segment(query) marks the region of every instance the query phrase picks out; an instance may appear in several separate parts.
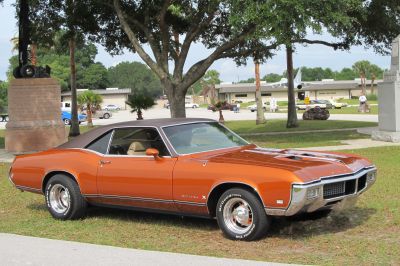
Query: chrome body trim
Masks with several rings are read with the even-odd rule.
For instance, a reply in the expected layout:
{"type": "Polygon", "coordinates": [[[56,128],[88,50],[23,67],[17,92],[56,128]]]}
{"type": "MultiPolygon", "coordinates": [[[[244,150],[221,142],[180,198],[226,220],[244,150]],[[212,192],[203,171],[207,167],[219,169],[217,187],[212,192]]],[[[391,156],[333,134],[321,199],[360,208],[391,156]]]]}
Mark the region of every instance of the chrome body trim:
{"type": "MultiPolygon", "coordinates": [[[[108,155],[111,143],[116,129],[135,128],[149,128],[156,129],[161,139],[164,143],[170,155],[169,156],[170,157],[175,157],[171,151],[170,147],[167,145],[166,138],[163,131],[160,130],[159,127],[153,126],[118,126],[120,127],[115,127],[111,129],[112,133],[110,137],[110,139],[108,143],[106,155],[86,148],[71,148],[74,149],[79,149],[93,152],[102,156],[108,155]]],[[[131,156],[134,157],[153,157],[151,156],[131,156]]],[[[115,156],[119,156],[126,157],[129,155],[113,155],[115,156]]],[[[108,134],[109,132],[108,130],[106,133],[102,134],[102,136],[108,134]]],[[[163,156],[163,158],[169,157],[168,156],[163,156]]],[[[86,146],[90,145],[90,143],[87,145],[86,146]]]]}
{"type": "Polygon", "coordinates": [[[95,198],[116,199],[124,200],[137,201],[147,202],[168,203],[172,203],[189,205],[202,206],[206,206],[206,203],[193,202],[189,201],[183,201],[171,200],[152,198],[137,197],[127,196],[114,195],[94,194],[83,194],[84,197],[89,198],[95,198]]]}
{"type": "Polygon", "coordinates": [[[341,175],[334,178],[331,176],[316,181],[305,183],[293,183],[292,185],[290,201],[288,207],[285,209],[264,207],[266,212],[268,215],[289,216],[302,212],[313,212],[322,209],[327,209],[344,208],[350,204],[354,204],[358,196],[370,188],[374,183],[376,179],[376,170],[375,166],[370,166],[356,172],[352,175],[341,175]],[[323,192],[323,185],[347,181],[350,180],[355,180],[355,186],[354,193],[332,198],[324,199],[323,192]],[[366,175],[365,187],[359,190],[358,189],[358,179],[363,176],[366,175]],[[312,189],[319,191],[316,197],[311,198],[307,198],[307,191],[312,189]],[[369,180],[368,175],[370,174],[373,176],[373,180],[369,180]]]}
{"type": "Polygon", "coordinates": [[[18,190],[19,189],[23,191],[28,191],[37,193],[42,194],[43,194],[43,191],[40,189],[29,187],[17,185],[15,186],[18,190]]]}
{"type": "Polygon", "coordinates": [[[109,152],[110,146],[114,136],[115,130],[113,129],[111,133],[110,138],[107,145],[106,154],[110,153],[109,152]]]}
{"type": "Polygon", "coordinates": [[[14,187],[16,186],[12,179],[13,178],[12,167],[11,165],[9,168],[8,178],[10,182],[11,182],[14,187]]]}
{"type": "MultiPolygon", "coordinates": [[[[350,177],[355,176],[353,175],[358,175],[363,172],[373,171],[374,169],[375,171],[377,170],[375,166],[374,165],[370,165],[372,166],[363,167],[358,170],[347,174],[335,175],[327,176],[323,176],[316,180],[311,181],[302,183],[294,183],[292,184],[305,185],[309,185],[315,183],[317,183],[323,181],[327,181],[331,179],[343,178],[350,177]]],[[[343,181],[349,180],[347,179],[343,179],[343,181]]],[[[348,178],[351,179],[353,178],[348,178]]],[[[341,179],[340,181],[342,181],[341,179]]]]}
{"type": "Polygon", "coordinates": [[[80,187],[79,182],[76,176],[70,172],[66,170],[54,169],[48,171],[43,175],[41,183],[42,191],[46,188],[44,188],[44,183],[43,183],[46,176],[51,173],[56,172],[63,172],[68,174],[71,175],[78,184],[79,188],[80,187]]]}
{"type": "MultiPolygon", "coordinates": [[[[122,155],[104,154],[88,149],[84,148],[67,148],[64,150],[80,150],[85,151],[96,154],[97,155],[101,157],[110,157],[127,158],[154,158],[153,156],[149,155],[122,155]]],[[[163,156],[160,158],[172,158],[174,157],[168,156],[163,156]]]]}
{"type": "Polygon", "coordinates": [[[263,199],[260,195],[259,191],[257,189],[250,185],[246,183],[237,181],[223,181],[225,182],[218,183],[213,185],[209,192],[207,196],[207,204],[206,202],[207,208],[209,213],[212,213],[211,212],[208,207],[208,203],[210,198],[211,193],[219,186],[225,184],[239,184],[248,186],[252,188],[257,194],[257,195],[261,200],[262,205],[265,206],[263,199]]]}

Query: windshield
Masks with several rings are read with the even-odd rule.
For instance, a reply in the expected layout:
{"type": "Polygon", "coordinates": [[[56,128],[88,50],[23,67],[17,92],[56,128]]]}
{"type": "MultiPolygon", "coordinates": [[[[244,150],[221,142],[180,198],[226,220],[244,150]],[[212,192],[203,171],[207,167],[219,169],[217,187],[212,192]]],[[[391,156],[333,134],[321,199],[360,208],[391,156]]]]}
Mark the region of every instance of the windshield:
{"type": "Polygon", "coordinates": [[[201,122],[199,123],[187,124],[164,127],[163,129],[172,146],[178,154],[187,154],[207,151],[225,148],[237,147],[249,144],[237,135],[218,123],[211,123],[201,122]]]}

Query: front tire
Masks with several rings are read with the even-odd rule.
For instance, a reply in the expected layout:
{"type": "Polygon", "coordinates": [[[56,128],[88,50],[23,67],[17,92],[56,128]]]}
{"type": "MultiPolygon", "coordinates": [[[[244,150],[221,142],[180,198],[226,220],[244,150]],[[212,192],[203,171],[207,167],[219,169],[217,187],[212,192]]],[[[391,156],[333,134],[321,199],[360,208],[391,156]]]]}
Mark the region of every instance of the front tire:
{"type": "Polygon", "coordinates": [[[217,205],[216,215],[219,226],[226,237],[233,240],[239,240],[250,241],[259,239],[265,235],[270,225],[270,219],[265,212],[262,204],[258,198],[252,193],[244,189],[234,188],[226,191],[220,198],[217,205]]]}
{"type": "Polygon", "coordinates": [[[110,114],[106,113],[103,115],[104,120],[105,119],[109,119],[110,118],[110,114]]]}
{"type": "Polygon", "coordinates": [[[68,119],[64,119],[64,124],[67,125],[71,125],[71,121],[68,119]]]}
{"type": "Polygon", "coordinates": [[[46,185],[45,194],[45,198],[47,207],[50,213],[54,218],[62,220],[71,220],[83,218],[86,212],[87,203],[81,194],[78,184],[73,180],[69,177],[64,175],[55,175],[50,179],[46,185]]]}

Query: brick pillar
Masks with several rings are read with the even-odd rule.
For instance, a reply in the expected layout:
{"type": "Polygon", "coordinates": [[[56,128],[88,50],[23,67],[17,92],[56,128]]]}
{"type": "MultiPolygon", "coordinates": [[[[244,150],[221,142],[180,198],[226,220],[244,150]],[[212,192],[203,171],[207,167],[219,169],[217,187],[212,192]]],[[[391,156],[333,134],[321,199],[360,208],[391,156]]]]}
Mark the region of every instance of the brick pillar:
{"type": "Polygon", "coordinates": [[[6,125],[5,144],[6,151],[17,153],[22,153],[46,150],[59,145],[67,141],[66,136],[65,127],[61,119],[61,92],[59,83],[55,80],[51,78],[33,78],[29,79],[15,79],[11,81],[8,90],[8,107],[9,121],[6,125]]]}

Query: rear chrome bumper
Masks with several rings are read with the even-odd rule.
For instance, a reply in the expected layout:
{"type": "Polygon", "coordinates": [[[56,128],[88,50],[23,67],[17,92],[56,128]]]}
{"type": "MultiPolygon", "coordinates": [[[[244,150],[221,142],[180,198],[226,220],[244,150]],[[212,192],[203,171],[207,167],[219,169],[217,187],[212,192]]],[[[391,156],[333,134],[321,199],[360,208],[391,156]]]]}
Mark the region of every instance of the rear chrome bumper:
{"type": "Polygon", "coordinates": [[[14,187],[16,186],[14,182],[13,181],[13,177],[12,168],[10,165],[8,176],[9,181],[11,182],[14,187]]]}
{"type": "Polygon", "coordinates": [[[375,167],[367,167],[353,174],[334,177],[328,177],[308,183],[292,184],[291,199],[288,208],[284,209],[272,208],[265,208],[265,210],[268,215],[281,216],[291,216],[303,212],[312,212],[324,209],[340,209],[349,207],[355,204],[358,197],[372,186],[376,179],[376,175],[377,171],[375,167]]]}

